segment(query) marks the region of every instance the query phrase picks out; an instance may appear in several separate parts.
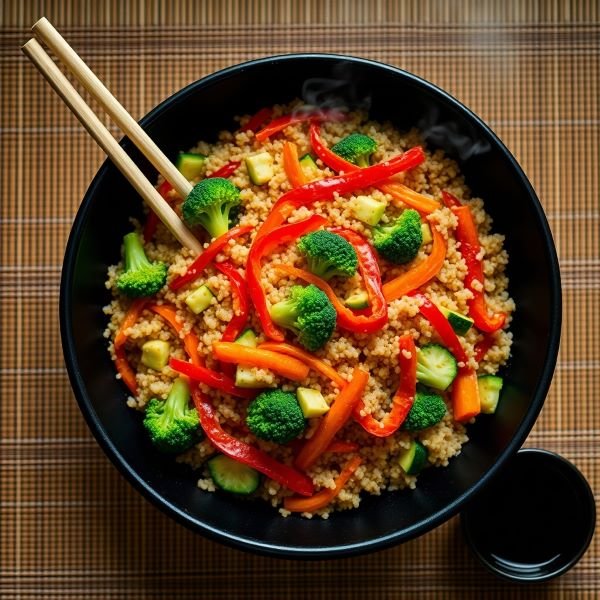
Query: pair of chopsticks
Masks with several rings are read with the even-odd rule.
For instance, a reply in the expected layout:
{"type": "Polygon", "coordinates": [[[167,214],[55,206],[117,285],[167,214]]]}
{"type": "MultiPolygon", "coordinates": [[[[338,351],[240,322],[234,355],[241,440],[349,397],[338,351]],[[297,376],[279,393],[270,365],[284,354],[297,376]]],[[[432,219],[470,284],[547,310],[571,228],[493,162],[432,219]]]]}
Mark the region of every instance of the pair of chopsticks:
{"type": "MultiPolygon", "coordinates": [[[[111,134],[53,61],[39,42],[34,37],[22,46],[23,51],[107,155],[181,244],[198,254],[202,251],[202,245],[184,224],[172,208],[161,196],[111,134]]],[[[187,198],[192,186],[78,55],[45,17],[33,24],[32,31],[56,56],[90,94],[99,102],[106,112],[183,199],[187,198]]]]}

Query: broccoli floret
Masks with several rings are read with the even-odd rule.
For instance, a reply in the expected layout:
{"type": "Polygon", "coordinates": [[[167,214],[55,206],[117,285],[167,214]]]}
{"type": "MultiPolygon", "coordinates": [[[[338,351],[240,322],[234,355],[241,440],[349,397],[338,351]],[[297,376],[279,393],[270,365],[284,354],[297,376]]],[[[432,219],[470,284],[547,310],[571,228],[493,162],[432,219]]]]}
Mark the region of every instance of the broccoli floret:
{"type": "Polygon", "coordinates": [[[356,273],[358,262],[357,254],[353,246],[345,239],[339,235],[325,230],[318,230],[301,237],[297,244],[299,249],[306,257],[309,270],[326,281],[337,275],[346,278],[351,277],[356,273]]]}
{"type": "Polygon", "coordinates": [[[200,225],[214,238],[218,237],[227,232],[229,228],[230,210],[240,204],[240,190],[227,179],[216,177],[204,179],[195,185],[182,206],[182,214],[185,221],[189,226],[194,227],[200,225]]]}
{"type": "Polygon", "coordinates": [[[147,258],[140,238],[137,233],[133,232],[124,236],[124,271],[118,278],[116,283],[118,291],[130,297],[144,297],[154,295],[164,286],[167,276],[167,265],[160,262],[150,262],[147,258]]]}
{"type": "Polygon", "coordinates": [[[301,286],[292,286],[289,298],[276,304],[271,307],[270,315],[274,322],[283,327],[288,328],[297,333],[299,342],[310,351],[314,351],[325,345],[330,338],[335,328],[336,322],[336,311],[325,293],[312,284],[305,287],[301,286]]]}
{"type": "Polygon", "coordinates": [[[403,264],[415,259],[423,240],[420,217],[418,212],[412,209],[409,209],[404,211],[396,221],[389,225],[379,225],[373,228],[373,243],[380,256],[393,263],[398,264],[403,264]]]}
{"type": "Polygon", "coordinates": [[[336,154],[348,161],[360,167],[365,167],[369,166],[369,161],[370,157],[377,149],[377,144],[375,140],[363,134],[357,133],[353,133],[335,144],[331,149],[336,154]]]}
{"type": "Polygon", "coordinates": [[[446,413],[447,408],[442,397],[421,386],[418,386],[413,404],[403,424],[403,429],[409,431],[415,431],[425,429],[434,425],[441,421],[446,413]]]}
{"type": "Polygon", "coordinates": [[[199,426],[199,420],[196,409],[189,407],[190,393],[187,381],[183,378],[178,378],[173,384],[166,401],[154,398],[148,403],[143,424],[149,435],[152,442],[159,451],[166,453],[180,453],[194,445],[202,436],[202,431],[199,426]]]}
{"type": "Polygon", "coordinates": [[[293,393],[283,391],[279,389],[271,389],[263,392],[256,397],[248,407],[246,422],[252,433],[261,439],[278,443],[283,445],[295,438],[304,430],[306,424],[303,414],[296,397],[293,393]]]}

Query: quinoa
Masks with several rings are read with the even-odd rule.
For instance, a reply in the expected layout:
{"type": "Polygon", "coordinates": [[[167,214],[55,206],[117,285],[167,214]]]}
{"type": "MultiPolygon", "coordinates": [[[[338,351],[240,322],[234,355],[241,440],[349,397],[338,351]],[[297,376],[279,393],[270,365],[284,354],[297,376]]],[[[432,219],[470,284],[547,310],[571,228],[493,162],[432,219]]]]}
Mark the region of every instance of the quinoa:
{"type": "MultiPolygon", "coordinates": [[[[157,372],[141,364],[141,347],[146,341],[160,339],[170,343],[172,358],[187,359],[182,337],[191,330],[199,337],[198,352],[208,368],[216,366],[211,351],[211,344],[220,339],[235,310],[229,279],[210,264],[196,281],[174,292],[167,284],[151,301],[174,306],[183,330],[178,334],[147,306],[134,326],[127,330],[126,356],[137,377],[138,395],[126,399],[129,406],[142,411],[151,398],[166,398],[177,373],[168,366],[157,372]],[[190,291],[206,283],[215,296],[207,309],[195,316],[184,302],[190,291]]],[[[221,132],[215,143],[200,142],[188,151],[206,154],[205,171],[208,176],[231,161],[242,161],[229,180],[241,190],[242,211],[238,224],[253,226],[251,234],[229,242],[215,261],[228,260],[243,273],[256,230],[268,216],[274,203],[291,187],[282,164],[283,143],[287,140],[296,143],[299,156],[312,151],[306,123],[298,123],[260,144],[251,132],[221,132]],[[273,157],[274,176],[261,187],[251,183],[243,157],[266,151],[273,157]]],[[[485,211],[482,199],[472,197],[456,163],[439,150],[426,151],[426,162],[402,175],[403,184],[435,200],[446,189],[471,209],[479,234],[485,282],[479,282],[491,310],[507,313],[507,324],[481,362],[476,361],[474,348],[483,337],[474,327],[461,339],[470,367],[480,373],[496,373],[509,357],[513,335],[507,330],[515,305],[508,293],[507,256],[502,235],[492,232],[492,220],[485,211]]],[[[314,513],[326,519],[332,511],[351,509],[360,505],[361,495],[416,487],[417,477],[405,473],[399,464],[399,457],[415,438],[427,448],[430,467],[445,467],[468,440],[466,426],[454,421],[449,394],[443,394],[448,410],[440,423],[419,432],[398,431],[387,438],[374,438],[351,418],[338,434],[337,438],[358,444],[362,463],[343,489],[327,507],[314,513]]],[[[315,354],[335,369],[346,380],[357,366],[371,374],[363,399],[365,412],[380,420],[388,411],[399,379],[398,339],[408,332],[418,345],[440,341],[434,328],[419,313],[419,300],[405,296],[388,303],[388,323],[376,334],[357,334],[337,328],[328,343],[315,354]]],[[[425,218],[447,241],[447,254],[441,270],[421,291],[437,304],[467,315],[472,292],[464,285],[467,268],[454,235],[457,220],[451,209],[441,207],[425,218]]],[[[373,162],[384,160],[418,145],[424,145],[419,131],[400,132],[388,123],[370,122],[362,112],[353,112],[342,122],[325,122],[321,127],[322,137],[329,147],[353,131],[369,135],[378,143],[373,162]]],[[[370,239],[372,229],[352,216],[352,201],[359,195],[388,203],[382,222],[392,221],[409,206],[376,188],[369,188],[295,210],[288,219],[292,223],[315,213],[326,217],[331,225],[348,228],[370,239]]],[[[254,439],[244,425],[247,402],[201,386],[214,402],[218,419],[225,431],[264,450],[282,463],[293,464],[292,448],[254,439]]],[[[279,263],[305,268],[305,260],[294,243],[273,251],[263,265],[261,283],[270,304],[284,300],[291,286],[299,283],[272,266],[279,263]]],[[[154,238],[144,244],[148,259],[169,264],[167,283],[184,273],[194,258],[159,222],[154,238]]],[[[105,333],[111,357],[115,360],[114,338],[132,301],[117,293],[116,279],[124,266],[120,263],[109,268],[106,283],[114,298],[104,309],[108,322],[105,333]]],[[[253,371],[266,387],[278,386],[293,391],[298,385],[319,390],[330,405],[339,391],[332,382],[311,370],[306,380],[296,384],[262,368],[253,371]]],[[[307,472],[317,488],[332,488],[348,456],[326,452],[307,472]]],[[[203,465],[216,450],[206,438],[176,459],[199,471],[198,487],[209,493],[216,487],[203,465]]],[[[278,509],[283,517],[290,514],[281,504],[291,492],[272,480],[265,479],[255,494],[278,509]]],[[[415,260],[405,266],[379,261],[384,282],[402,274],[427,257],[432,244],[422,245],[415,260]]],[[[336,278],[330,282],[339,297],[346,297],[363,289],[359,274],[346,280],[336,278]]],[[[266,341],[256,315],[252,310],[248,324],[257,333],[259,342],[266,341]]],[[[319,419],[309,419],[303,438],[310,438],[318,425],[319,419]]],[[[297,102],[287,106],[274,106],[274,117],[298,108],[297,102]]],[[[317,158],[321,178],[335,175],[317,158]]],[[[169,199],[180,214],[180,199],[171,191],[169,199]]],[[[133,227],[141,234],[141,224],[133,220],[133,227]]],[[[292,333],[286,333],[291,343],[296,342],[292,333]]],[[[249,117],[240,117],[242,126],[249,117]]],[[[211,240],[202,239],[205,248],[211,240]]]]}

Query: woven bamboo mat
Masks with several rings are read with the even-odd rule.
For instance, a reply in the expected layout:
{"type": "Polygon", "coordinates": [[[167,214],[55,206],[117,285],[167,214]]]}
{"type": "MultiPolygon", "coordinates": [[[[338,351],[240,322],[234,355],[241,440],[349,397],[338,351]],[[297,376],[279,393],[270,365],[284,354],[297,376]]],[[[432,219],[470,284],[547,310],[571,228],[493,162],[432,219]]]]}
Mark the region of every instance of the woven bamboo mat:
{"type": "Polygon", "coordinates": [[[365,557],[323,563],[294,563],[246,555],[205,540],[177,525],[147,503],[116,472],[92,438],[73,399],[63,363],[58,325],[58,286],[65,243],[77,205],[104,157],[19,51],[32,22],[46,14],[136,118],[179,88],[217,69],[260,56],[297,51],[343,52],[387,62],[429,79],[462,100],[492,126],[519,160],[540,196],[555,236],[563,276],[564,324],[561,352],[554,382],[540,418],[527,443],[559,452],[579,466],[596,490],[600,490],[600,409],[596,394],[600,386],[599,126],[600,46],[600,9],[597,1],[500,2],[368,1],[253,2],[249,0],[98,2],[84,1],[1,1],[2,35],[0,43],[1,84],[0,337],[0,474],[1,498],[0,594],[1,598],[348,598],[600,598],[600,546],[597,538],[577,567],[554,583],[525,588],[505,583],[484,572],[463,544],[457,518],[409,544],[365,557]]]}

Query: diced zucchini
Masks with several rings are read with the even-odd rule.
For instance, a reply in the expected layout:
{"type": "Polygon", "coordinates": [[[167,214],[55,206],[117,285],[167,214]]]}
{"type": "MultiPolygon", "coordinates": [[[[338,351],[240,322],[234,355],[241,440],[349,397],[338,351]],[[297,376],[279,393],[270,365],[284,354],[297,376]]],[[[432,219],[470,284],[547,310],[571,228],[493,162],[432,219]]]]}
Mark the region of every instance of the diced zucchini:
{"type": "Polygon", "coordinates": [[[191,180],[198,178],[203,174],[206,157],[202,154],[180,153],[177,158],[176,162],[176,166],[178,169],[186,179],[191,180]]]}
{"type": "Polygon", "coordinates": [[[262,153],[246,157],[245,161],[251,181],[258,186],[266,183],[272,178],[274,173],[273,166],[273,157],[267,152],[260,152],[262,153]]]}
{"type": "Polygon", "coordinates": [[[501,377],[494,375],[482,375],[478,377],[478,384],[481,408],[481,412],[485,414],[493,414],[496,410],[503,385],[503,380],[501,377]]]}
{"type": "Polygon", "coordinates": [[[208,286],[204,284],[192,292],[186,297],[185,301],[189,308],[196,314],[200,313],[210,306],[212,299],[214,295],[208,286]]]}
{"type": "Polygon", "coordinates": [[[409,448],[402,453],[399,459],[399,464],[406,473],[410,475],[416,475],[427,465],[428,451],[418,440],[412,440],[409,448]]]}
{"type": "Polygon", "coordinates": [[[329,411],[329,406],[320,391],[308,388],[299,387],[296,391],[298,402],[305,418],[311,418],[321,416],[329,411]]]}
{"type": "Polygon", "coordinates": [[[368,196],[361,195],[356,197],[352,202],[350,208],[352,213],[355,218],[371,226],[375,226],[380,220],[385,212],[386,206],[385,202],[378,201],[368,196]]]}
{"type": "Polygon", "coordinates": [[[157,371],[160,371],[168,364],[170,352],[170,345],[168,342],[161,340],[151,340],[143,344],[142,351],[141,362],[146,366],[157,371]]]}
{"type": "Polygon", "coordinates": [[[235,460],[223,454],[219,454],[208,461],[208,469],[213,480],[218,487],[228,492],[243,495],[247,495],[253,493],[258,487],[260,483],[260,474],[255,470],[242,463],[235,460]]]}
{"type": "Polygon", "coordinates": [[[369,300],[368,295],[366,291],[362,291],[348,297],[343,303],[348,307],[354,309],[363,309],[369,307],[369,300]]]}
{"type": "Polygon", "coordinates": [[[449,350],[443,346],[435,344],[429,344],[417,349],[417,380],[423,384],[438,390],[445,391],[454,380],[458,370],[457,361],[449,350]]]}
{"type": "Polygon", "coordinates": [[[255,348],[257,347],[257,339],[256,335],[252,329],[246,328],[234,342],[245,346],[255,348]]]}
{"type": "Polygon", "coordinates": [[[422,223],[421,225],[422,241],[422,245],[425,245],[431,243],[433,239],[431,229],[428,223],[422,223]]]}
{"type": "Polygon", "coordinates": [[[453,330],[458,334],[464,336],[470,329],[474,322],[471,318],[454,311],[448,309],[444,307],[440,307],[440,310],[446,318],[450,324],[453,330]]]}
{"type": "Polygon", "coordinates": [[[318,167],[311,154],[307,153],[298,160],[302,168],[305,175],[310,179],[314,179],[319,177],[320,171],[318,167]]]}

